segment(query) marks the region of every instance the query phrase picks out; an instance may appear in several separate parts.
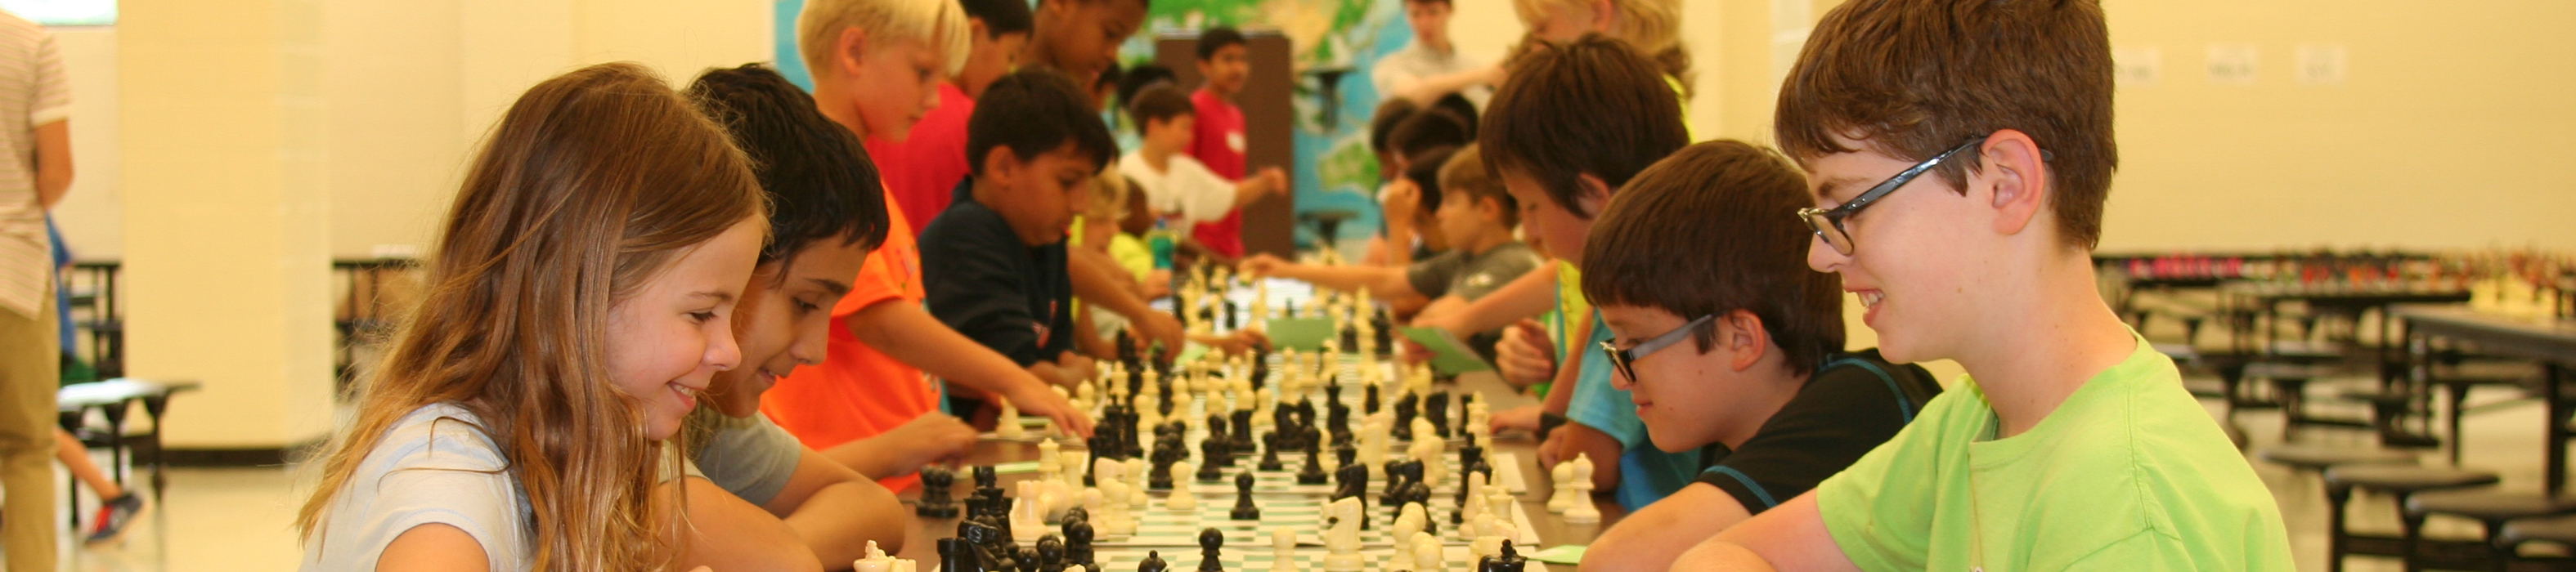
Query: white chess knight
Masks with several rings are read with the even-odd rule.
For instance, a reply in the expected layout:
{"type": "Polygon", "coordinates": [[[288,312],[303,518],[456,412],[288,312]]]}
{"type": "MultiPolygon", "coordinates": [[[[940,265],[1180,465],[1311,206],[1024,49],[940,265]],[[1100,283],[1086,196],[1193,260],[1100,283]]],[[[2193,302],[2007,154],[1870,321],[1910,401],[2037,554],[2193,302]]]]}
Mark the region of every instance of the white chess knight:
{"type": "Polygon", "coordinates": [[[1574,490],[1572,481],[1573,461],[1561,461],[1552,468],[1550,473],[1554,491],[1545,506],[1550,513],[1565,513],[1574,501],[1574,490]]]}
{"type": "Polygon", "coordinates": [[[1389,411],[1383,409],[1376,413],[1364,416],[1358,438],[1358,450],[1357,461],[1369,469],[1371,480],[1385,479],[1384,465],[1390,439],[1391,415],[1389,411]]]}
{"type": "MultiPolygon", "coordinates": [[[[1190,483],[1182,482],[1176,484],[1167,496],[1165,502],[1165,508],[1175,512],[1188,513],[1194,512],[1197,508],[1195,497],[1191,491],[1192,487],[1190,483]]],[[[1176,481],[1186,480],[1195,468],[1190,461],[1176,461],[1171,467],[1176,481]]]]}
{"type": "Polygon", "coordinates": [[[1563,517],[1564,522],[1575,524],[1590,524],[1599,522],[1601,516],[1598,509],[1591,501],[1591,494],[1594,489],[1592,478],[1594,466],[1586,454],[1580,454],[1572,463],[1570,479],[1574,495],[1563,517]]]}
{"type": "Polygon", "coordinates": [[[1294,555],[1297,539],[1297,534],[1295,530],[1290,528],[1275,528],[1272,535],[1272,543],[1274,554],[1270,570],[1272,572],[1299,572],[1299,567],[1294,555]]]}
{"type": "Polygon", "coordinates": [[[1020,415],[1016,407],[1007,400],[998,400],[1000,404],[1000,411],[996,424],[996,435],[1005,438],[1019,438],[1025,435],[1024,429],[1021,425],[1020,415]]]}
{"type": "Polygon", "coordinates": [[[1046,532],[1044,524],[1044,508],[1052,503],[1045,497],[1048,493],[1044,489],[1043,483],[1034,480],[1017,482],[1019,498],[1015,498],[1008,516],[1014,539],[1020,542],[1032,542],[1043,536],[1046,532]]]}
{"type": "Polygon", "coordinates": [[[1328,553],[1325,558],[1323,566],[1326,572],[1360,572],[1364,566],[1359,553],[1361,541],[1359,536],[1360,518],[1366,518],[1359,498],[1344,498],[1332,502],[1325,507],[1324,517],[1330,525],[1324,532],[1324,540],[1328,553]]]}

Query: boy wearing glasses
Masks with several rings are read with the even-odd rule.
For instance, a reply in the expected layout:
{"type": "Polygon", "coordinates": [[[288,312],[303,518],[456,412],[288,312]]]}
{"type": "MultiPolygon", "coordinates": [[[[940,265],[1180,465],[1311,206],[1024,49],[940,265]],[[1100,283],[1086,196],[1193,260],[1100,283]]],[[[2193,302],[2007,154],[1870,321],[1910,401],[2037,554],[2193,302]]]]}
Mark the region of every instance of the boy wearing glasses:
{"type": "Polygon", "coordinates": [[[1890,361],[1954,359],[1971,374],[1926,406],[1916,422],[1817,488],[1722,533],[1681,557],[1674,570],[2289,570],[2293,565],[2277,504],[2210,415],[2182,387],[2174,365],[2126,327],[2099,298],[2090,263],[2115,162],[2108,30],[2098,2],[2083,0],[1961,3],[1931,0],[1856,0],[1837,7],[1820,23],[1782,88],[1775,130],[1786,151],[1810,174],[1816,208],[1800,211],[1818,238],[1809,245],[1809,266],[1840,275],[1845,289],[1857,293],[1890,361]]]}
{"type": "Polygon", "coordinates": [[[1691,145],[1636,175],[1594,220],[1582,258],[1582,288],[1614,335],[1595,349],[1616,369],[1612,382],[1627,392],[1656,449],[1699,456],[1696,482],[1627,516],[1594,541],[1581,564],[1583,570],[1661,570],[1683,552],[1727,527],[1805,492],[1896,434],[1940,389],[1919,366],[1889,364],[1871,351],[1844,353],[1842,298],[1832,276],[1809,270],[1801,254],[1810,234],[1797,220],[1778,215],[1808,204],[1804,177],[1777,155],[1741,142],[1722,140],[1691,145]]]}

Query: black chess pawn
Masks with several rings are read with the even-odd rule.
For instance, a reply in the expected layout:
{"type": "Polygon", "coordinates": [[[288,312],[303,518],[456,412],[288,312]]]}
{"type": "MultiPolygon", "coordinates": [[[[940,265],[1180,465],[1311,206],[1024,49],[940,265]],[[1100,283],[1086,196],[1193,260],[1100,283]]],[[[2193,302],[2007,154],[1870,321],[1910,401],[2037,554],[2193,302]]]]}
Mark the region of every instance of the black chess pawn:
{"type": "Polygon", "coordinates": [[[1264,471],[1280,471],[1285,469],[1284,464],[1278,455],[1283,435],[1276,431],[1265,434],[1264,439],[1264,450],[1257,469],[1264,471]]]}
{"type": "MultiPolygon", "coordinates": [[[[1158,445],[1156,454],[1152,456],[1147,485],[1149,490],[1166,491],[1173,487],[1172,466],[1179,458],[1172,454],[1172,447],[1165,445],[1158,445]]],[[[1166,441],[1161,443],[1168,444],[1172,442],[1166,441]]]]}
{"type": "MultiPolygon", "coordinates": [[[[1218,454],[1211,456],[1212,458],[1203,462],[1194,475],[1197,482],[1206,483],[1221,483],[1224,479],[1224,474],[1220,462],[1212,459],[1219,458],[1225,458],[1230,459],[1232,455],[1218,454]]],[[[1213,453],[1222,453],[1221,449],[1213,453]]]]}
{"type": "Polygon", "coordinates": [[[920,471],[922,486],[921,498],[916,507],[916,515],[926,518],[951,518],[957,516],[958,510],[951,488],[954,481],[954,473],[940,467],[926,467],[920,471]]]}
{"type": "Polygon", "coordinates": [[[1367,415],[1377,413],[1381,408],[1381,399],[1378,385],[1367,385],[1363,387],[1362,414],[1367,415]]]}
{"type": "Polygon", "coordinates": [[[1327,483],[1330,475],[1322,469],[1322,455],[1319,442],[1310,441],[1305,446],[1306,460],[1296,478],[1298,483],[1302,485],[1319,485],[1327,483]]]}
{"type": "Polygon", "coordinates": [[[1087,520],[1069,520],[1063,526],[1064,538],[1066,539],[1064,564],[1083,566],[1085,570],[1098,570],[1097,564],[1094,560],[1094,551],[1093,544],[1095,531],[1087,520]]]}
{"type": "Polygon", "coordinates": [[[1216,528],[1211,527],[1202,529],[1198,536],[1198,541],[1202,549],[1202,559],[1197,571],[1202,572],[1223,572],[1224,568],[1221,559],[1221,551],[1225,541],[1223,533],[1216,528]]]}
{"type": "Polygon", "coordinates": [[[1021,572],[1038,572],[1042,570],[1042,562],[1039,551],[1034,547],[1022,546],[1013,550],[1013,568],[1021,572]]]}
{"type": "Polygon", "coordinates": [[[1068,564],[1065,560],[1065,547],[1063,539],[1054,535],[1048,535],[1041,538],[1035,543],[1034,552],[1034,561],[1037,572],[1063,572],[1068,564]]]}
{"type": "Polygon", "coordinates": [[[975,556],[973,546],[961,538],[943,538],[936,541],[937,554],[941,557],[940,572],[986,572],[982,562],[975,556]]]}
{"type": "Polygon", "coordinates": [[[1237,501],[1230,514],[1232,520],[1260,520],[1261,510],[1254,504],[1253,495],[1253,490],[1255,478],[1251,472],[1237,473],[1235,483],[1238,495],[1237,501]]]}
{"type": "Polygon", "coordinates": [[[1167,563],[1159,557],[1159,551],[1149,551],[1147,558],[1139,562],[1136,572],[1165,572],[1168,567],[1167,563]]]}
{"type": "Polygon", "coordinates": [[[1230,299],[1223,302],[1224,327],[1228,330],[1240,329],[1240,322],[1241,318],[1238,312],[1237,304],[1230,299]]]}

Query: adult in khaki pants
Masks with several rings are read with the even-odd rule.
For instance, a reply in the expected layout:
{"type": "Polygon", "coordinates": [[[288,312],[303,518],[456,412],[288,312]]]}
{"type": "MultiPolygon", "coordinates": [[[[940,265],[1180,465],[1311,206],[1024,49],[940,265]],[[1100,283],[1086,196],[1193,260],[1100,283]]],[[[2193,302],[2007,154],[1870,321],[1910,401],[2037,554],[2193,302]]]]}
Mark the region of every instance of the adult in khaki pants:
{"type": "Polygon", "coordinates": [[[51,572],[56,566],[53,473],[55,393],[58,387],[60,353],[52,291],[54,284],[44,214],[65,194],[72,176],[67,120],[70,98],[54,37],[39,26],[16,15],[0,12],[0,496],[0,523],[0,546],[10,572],[51,572]]]}

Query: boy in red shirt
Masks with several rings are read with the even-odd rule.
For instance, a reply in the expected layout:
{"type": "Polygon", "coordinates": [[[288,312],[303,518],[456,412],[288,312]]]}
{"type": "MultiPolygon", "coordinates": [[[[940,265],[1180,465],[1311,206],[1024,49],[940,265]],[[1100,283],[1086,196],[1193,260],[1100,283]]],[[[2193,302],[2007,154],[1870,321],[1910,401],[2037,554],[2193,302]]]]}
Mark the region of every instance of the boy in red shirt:
{"type": "MultiPolygon", "coordinates": [[[[1242,90],[1248,76],[1246,38],[1235,28],[1220,26],[1203,31],[1197,44],[1198,68],[1206,81],[1190,98],[1195,107],[1196,132],[1187,153],[1228,181],[1240,181],[1245,175],[1245,121],[1242,110],[1230,101],[1242,90]]],[[[1215,221],[1195,225],[1192,236],[1227,261],[1243,257],[1244,251],[1241,236],[1242,221],[1239,209],[1215,221]]]]}
{"type": "Polygon", "coordinates": [[[897,141],[869,137],[864,143],[882,172],[888,192],[901,206],[903,217],[912,223],[908,231],[916,234],[950,203],[950,192],[971,170],[966,158],[966,123],[985,87],[1017,66],[1031,35],[1032,12],[1023,0],[957,0],[968,18],[971,40],[967,57],[952,79],[937,86],[938,103],[912,127],[908,139],[897,141]]]}

